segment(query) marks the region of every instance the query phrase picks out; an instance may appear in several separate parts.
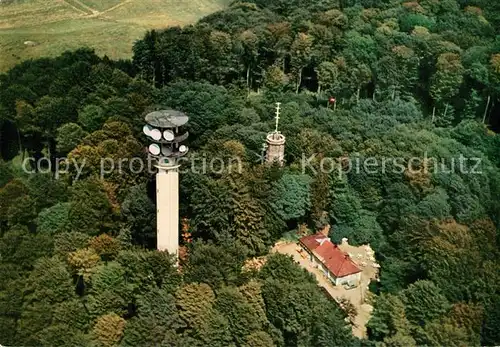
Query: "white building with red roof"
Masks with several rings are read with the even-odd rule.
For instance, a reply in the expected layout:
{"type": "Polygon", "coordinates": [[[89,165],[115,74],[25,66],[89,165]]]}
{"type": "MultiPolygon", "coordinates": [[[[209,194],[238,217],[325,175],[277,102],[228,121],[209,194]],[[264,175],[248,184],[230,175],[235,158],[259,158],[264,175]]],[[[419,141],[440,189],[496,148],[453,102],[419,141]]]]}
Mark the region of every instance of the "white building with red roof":
{"type": "Polygon", "coordinates": [[[308,253],[310,261],[320,269],[331,282],[338,286],[345,284],[352,286],[356,286],[360,283],[362,270],[357,266],[347,253],[344,252],[326,236],[320,232],[316,234],[303,237],[299,240],[299,243],[304,250],[308,253]]]}

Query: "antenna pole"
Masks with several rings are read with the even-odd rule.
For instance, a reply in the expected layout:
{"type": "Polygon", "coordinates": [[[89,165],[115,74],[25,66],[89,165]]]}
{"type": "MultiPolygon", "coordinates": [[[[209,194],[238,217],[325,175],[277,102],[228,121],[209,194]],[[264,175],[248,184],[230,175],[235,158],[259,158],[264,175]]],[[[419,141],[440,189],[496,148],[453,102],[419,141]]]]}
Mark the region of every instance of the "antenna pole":
{"type": "Polygon", "coordinates": [[[280,116],[280,107],[281,103],[279,102],[277,102],[276,105],[276,115],[275,119],[276,121],[275,130],[276,134],[278,132],[278,128],[280,116]]]}

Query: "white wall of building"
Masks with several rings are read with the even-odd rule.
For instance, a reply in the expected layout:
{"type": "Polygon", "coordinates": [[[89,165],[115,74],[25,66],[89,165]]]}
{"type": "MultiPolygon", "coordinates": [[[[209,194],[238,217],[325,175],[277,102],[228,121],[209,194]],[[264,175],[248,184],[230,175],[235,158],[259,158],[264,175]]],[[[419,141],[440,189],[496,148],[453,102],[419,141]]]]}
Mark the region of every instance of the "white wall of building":
{"type": "Polygon", "coordinates": [[[337,278],[335,279],[335,283],[337,286],[341,285],[345,283],[354,283],[355,285],[359,285],[361,278],[361,274],[360,272],[358,273],[349,275],[342,277],[337,278]]]}

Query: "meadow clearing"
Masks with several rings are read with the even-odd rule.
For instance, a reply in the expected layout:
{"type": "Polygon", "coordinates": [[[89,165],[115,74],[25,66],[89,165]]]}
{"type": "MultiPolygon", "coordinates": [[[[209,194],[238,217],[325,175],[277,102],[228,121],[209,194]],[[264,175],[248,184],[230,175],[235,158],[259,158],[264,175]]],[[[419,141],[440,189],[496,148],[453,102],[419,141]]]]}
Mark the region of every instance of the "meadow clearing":
{"type": "Polygon", "coordinates": [[[133,42],[142,37],[147,29],[162,28],[175,25],[184,25],[196,22],[199,18],[226,7],[230,0],[0,0],[0,72],[4,72],[20,61],[32,58],[56,56],[69,49],[74,49],[84,46],[94,48],[98,54],[108,56],[114,59],[131,57],[133,42]]]}

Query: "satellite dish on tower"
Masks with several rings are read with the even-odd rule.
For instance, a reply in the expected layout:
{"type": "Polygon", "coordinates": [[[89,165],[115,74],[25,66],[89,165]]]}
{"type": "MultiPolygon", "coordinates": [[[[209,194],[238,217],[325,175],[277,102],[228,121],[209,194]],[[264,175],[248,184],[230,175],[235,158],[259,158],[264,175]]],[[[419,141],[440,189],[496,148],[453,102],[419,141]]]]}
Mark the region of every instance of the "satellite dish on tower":
{"type": "Polygon", "coordinates": [[[149,147],[149,152],[153,155],[159,155],[161,151],[160,150],[160,146],[157,144],[151,144],[149,147]]]}
{"type": "Polygon", "coordinates": [[[150,136],[150,133],[153,128],[151,126],[147,125],[146,124],[143,128],[143,133],[148,136],[150,136]]]}
{"type": "Polygon", "coordinates": [[[169,141],[173,141],[175,139],[175,135],[174,135],[173,131],[169,130],[166,130],[163,132],[163,136],[165,140],[169,141]]]}
{"type": "Polygon", "coordinates": [[[149,135],[153,140],[158,141],[161,139],[162,135],[160,130],[156,129],[152,129],[149,135]]]}

